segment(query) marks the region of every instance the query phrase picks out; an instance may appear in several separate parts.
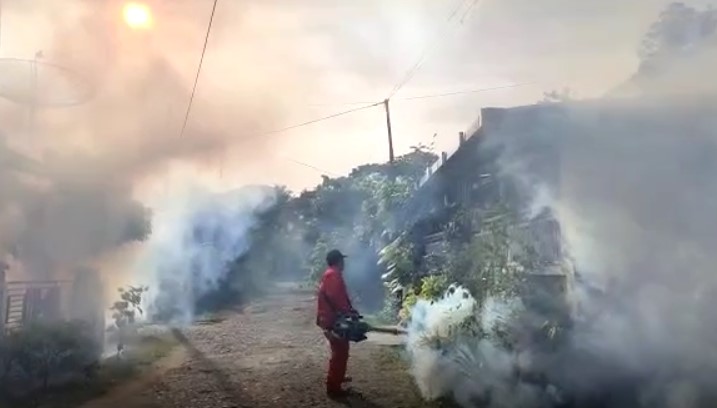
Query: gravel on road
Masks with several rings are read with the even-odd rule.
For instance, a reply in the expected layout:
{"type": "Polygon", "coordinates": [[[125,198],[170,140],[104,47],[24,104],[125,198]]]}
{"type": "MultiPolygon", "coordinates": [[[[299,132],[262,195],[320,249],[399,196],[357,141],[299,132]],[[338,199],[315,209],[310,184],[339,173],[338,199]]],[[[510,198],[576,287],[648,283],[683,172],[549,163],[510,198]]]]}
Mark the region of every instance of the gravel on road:
{"type": "Polygon", "coordinates": [[[348,374],[353,378],[352,387],[355,392],[348,400],[341,403],[328,400],[324,393],[324,384],[329,352],[325,339],[315,325],[315,296],[309,291],[286,287],[277,290],[245,307],[242,311],[226,312],[211,321],[174,331],[181,345],[170,357],[160,363],[154,375],[150,375],[87,405],[82,408],[100,408],[122,406],[128,408],[190,408],[335,407],[345,405],[356,407],[428,407],[433,406],[422,401],[415,388],[405,366],[391,346],[370,341],[352,345],[348,374]]]}

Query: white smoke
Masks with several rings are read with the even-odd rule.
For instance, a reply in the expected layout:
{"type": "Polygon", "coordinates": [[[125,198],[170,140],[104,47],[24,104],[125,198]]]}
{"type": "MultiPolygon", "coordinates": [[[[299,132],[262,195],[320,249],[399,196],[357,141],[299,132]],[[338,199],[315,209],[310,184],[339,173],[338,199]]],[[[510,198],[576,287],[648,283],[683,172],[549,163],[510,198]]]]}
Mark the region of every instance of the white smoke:
{"type": "MultiPolygon", "coordinates": [[[[714,270],[717,260],[713,248],[717,238],[717,188],[712,176],[717,173],[717,124],[711,111],[715,103],[701,99],[644,99],[576,102],[558,106],[534,106],[490,113],[484,117],[485,140],[481,148],[496,148],[504,175],[518,181],[528,197],[526,215],[538,208],[550,208],[558,220],[565,243],[564,255],[574,263],[578,276],[573,294],[579,307],[565,341],[555,350],[514,350],[492,341],[489,335],[460,337],[453,346],[411,352],[415,378],[427,399],[449,394],[468,408],[476,405],[476,394],[489,406],[555,407],[560,396],[571,395],[575,407],[590,401],[601,407],[713,407],[717,360],[712,352],[717,336],[712,300],[717,287],[714,270]],[[537,382],[520,377],[513,370],[539,372],[544,378],[537,382]]],[[[463,314],[444,316],[445,299],[432,305],[420,303],[411,329],[420,334],[428,320],[432,331],[461,318],[463,314]]],[[[484,304],[477,320],[491,321],[484,304]]],[[[531,310],[523,311],[529,322],[531,310]]]]}
{"type": "Polygon", "coordinates": [[[411,372],[423,397],[428,400],[435,400],[442,397],[450,397],[465,407],[471,407],[486,403],[500,407],[496,402],[509,402],[510,407],[527,407],[541,399],[551,400],[558,396],[542,393],[537,387],[515,381],[515,371],[520,364],[518,354],[506,349],[500,335],[524,307],[518,300],[500,300],[493,297],[486,299],[481,306],[466,288],[453,284],[440,299],[435,301],[419,300],[412,310],[411,320],[408,329],[407,349],[411,363],[411,372]]]}
{"type": "Polygon", "coordinates": [[[149,288],[149,315],[178,324],[191,322],[195,314],[197,304],[203,298],[236,283],[230,280],[230,264],[250,249],[252,229],[256,226],[259,215],[274,204],[276,198],[274,189],[266,187],[246,187],[229,193],[215,194],[199,190],[193,190],[173,199],[155,214],[153,234],[143,249],[143,256],[136,267],[137,275],[149,288]]]}
{"type": "Polygon", "coordinates": [[[443,350],[435,347],[429,342],[433,338],[446,338],[455,327],[475,315],[476,302],[469,292],[459,287],[452,287],[441,299],[435,302],[419,299],[412,311],[408,331],[407,348],[412,362],[411,371],[424,398],[433,400],[446,394],[460,375],[456,367],[443,357],[443,350]]]}

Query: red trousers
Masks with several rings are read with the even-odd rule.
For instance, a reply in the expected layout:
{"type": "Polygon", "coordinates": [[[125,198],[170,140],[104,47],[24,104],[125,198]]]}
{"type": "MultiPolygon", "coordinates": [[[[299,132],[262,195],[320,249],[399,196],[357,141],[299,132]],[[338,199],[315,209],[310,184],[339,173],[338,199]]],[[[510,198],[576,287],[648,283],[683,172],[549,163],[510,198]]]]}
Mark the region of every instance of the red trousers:
{"type": "Polygon", "coordinates": [[[338,339],[329,334],[326,334],[326,338],[328,339],[331,351],[331,355],[329,363],[328,373],[326,383],[327,391],[331,392],[340,390],[346,374],[349,355],[349,341],[344,339],[338,339]]]}

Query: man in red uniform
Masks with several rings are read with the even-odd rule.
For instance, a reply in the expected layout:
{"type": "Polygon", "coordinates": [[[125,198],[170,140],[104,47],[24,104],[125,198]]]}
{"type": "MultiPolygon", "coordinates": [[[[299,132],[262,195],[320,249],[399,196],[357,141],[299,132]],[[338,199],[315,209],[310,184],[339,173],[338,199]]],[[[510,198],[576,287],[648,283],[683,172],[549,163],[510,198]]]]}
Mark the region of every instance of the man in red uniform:
{"type": "Polygon", "coordinates": [[[317,324],[323,331],[330,344],[331,354],[326,384],[328,396],[334,398],[346,396],[347,391],[342,388],[342,383],[350,381],[349,377],[345,377],[349,355],[349,341],[337,335],[331,330],[338,316],[342,314],[353,314],[357,313],[351,304],[342,274],[344,269],[344,256],[339,250],[331,250],[327,255],[326,259],[328,266],[320,281],[318,292],[317,324]]]}

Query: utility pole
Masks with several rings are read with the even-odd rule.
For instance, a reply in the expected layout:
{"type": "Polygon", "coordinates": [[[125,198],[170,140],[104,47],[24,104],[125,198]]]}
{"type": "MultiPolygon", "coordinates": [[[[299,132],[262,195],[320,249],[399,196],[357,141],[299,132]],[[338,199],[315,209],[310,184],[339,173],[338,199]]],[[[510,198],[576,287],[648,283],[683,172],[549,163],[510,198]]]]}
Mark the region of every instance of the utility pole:
{"type": "Polygon", "coordinates": [[[389,99],[385,99],[383,103],[385,108],[387,124],[388,137],[389,155],[389,162],[392,163],[394,162],[394,153],[392,135],[392,131],[390,115],[389,103],[389,99]]]}

